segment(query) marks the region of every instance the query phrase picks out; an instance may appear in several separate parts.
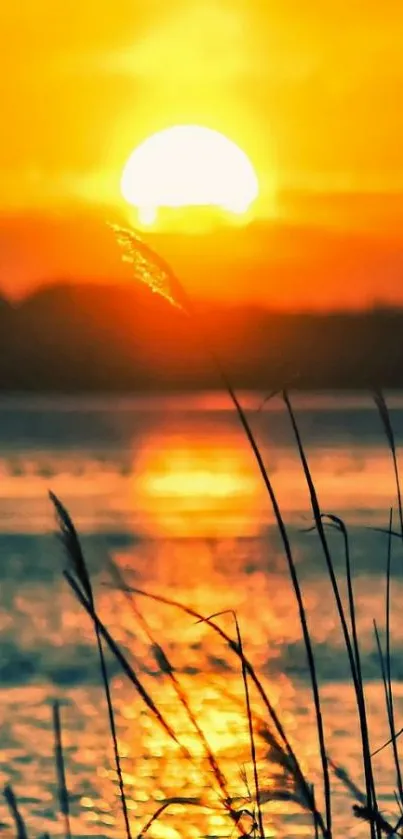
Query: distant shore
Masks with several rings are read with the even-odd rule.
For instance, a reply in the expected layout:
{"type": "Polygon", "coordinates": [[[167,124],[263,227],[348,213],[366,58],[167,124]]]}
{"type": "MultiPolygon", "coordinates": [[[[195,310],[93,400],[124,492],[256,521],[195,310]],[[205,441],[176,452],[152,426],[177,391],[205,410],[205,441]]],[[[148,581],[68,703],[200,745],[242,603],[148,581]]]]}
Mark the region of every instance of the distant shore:
{"type": "MultiPolygon", "coordinates": [[[[0,302],[0,393],[63,393],[126,394],[216,391],[222,386],[217,370],[199,340],[195,323],[180,311],[138,283],[131,285],[91,285],[66,283],[43,287],[15,308],[4,297],[0,302]]],[[[234,386],[240,390],[270,391],[285,388],[306,391],[366,391],[380,388],[395,390],[403,389],[403,310],[379,306],[362,311],[330,312],[283,312],[253,307],[205,305],[203,309],[213,349],[234,386]]]]}

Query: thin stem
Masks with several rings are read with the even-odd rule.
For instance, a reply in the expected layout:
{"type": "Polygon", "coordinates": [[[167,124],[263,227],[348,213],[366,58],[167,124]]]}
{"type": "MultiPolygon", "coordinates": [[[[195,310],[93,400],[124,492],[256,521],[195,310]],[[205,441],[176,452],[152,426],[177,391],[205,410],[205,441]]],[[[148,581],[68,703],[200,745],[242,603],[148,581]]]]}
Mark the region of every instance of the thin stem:
{"type": "Polygon", "coordinates": [[[146,690],[133,669],[121,651],[119,647],[95,611],[92,603],[86,598],[76,580],[68,571],[64,571],[64,576],[81,604],[98,627],[101,636],[106,642],[109,648],[121,666],[123,671],[130,681],[134,686],[148,709],[152,712],[168,736],[181,748],[182,752],[186,758],[190,757],[189,753],[185,747],[181,745],[177,738],[173,729],[167,722],[146,690]]]}
{"type": "Polygon", "coordinates": [[[380,416],[388,442],[392,457],[398,504],[399,519],[400,527],[401,537],[403,540],[403,515],[402,496],[399,473],[397,459],[397,453],[394,433],[387,404],[382,392],[378,392],[374,394],[374,400],[379,412],[380,416]]]}
{"type": "MultiPolygon", "coordinates": [[[[371,811],[376,809],[376,799],[369,741],[369,736],[363,687],[357,676],[356,663],[337,581],[334,571],[332,559],[326,536],[318,498],[294,413],[288,394],[284,392],[283,397],[290,419],[309,492],[314,519],[323,551],[330,580],[334,594],[351,670],[356,695],[363,750],[363,758],[368,807],[371,811]]],[[[371,832],[373,839],[375,835],[375,826],[371,821],[371,832]]]]}
{"type": "Polygon", "coordinates": [[[216,361],[217,368],[220,372],[224,384],[236,409],[238,416],[254,455],[262,478],[270,499],[288,563],[289,571],[296,598],[307,657],[314,703],[324,786],[327,834],[331,837],[332,823],[331,794],[330,777],[318,681],[312,644],[300,585],[288,535],[275,492],[263,461],[261,453],[245,413],[229,381],[221,369],[220,363],[216,361]]]}
{"type": "Polygon", "coordinates": [[[254,735],[252,714],[248,682],[248,676],[243,653],[243,645],[238,620],[236,614],[234,614],[238,643],[241,655],[242,678],[244,686],[249,735],[254,779],[258,821],[258,825],[261,839],[265,838],[262,809],[261,806],[260,789],[257,764],[256,748],[254,735]]]}
{"type": "Polygon", "coordinates": [[[391,577],[392,541],[393,511],[391,508],[390,512],[386,576],[386,651],[385,655],[386,695],[386,701],[391,739],[397,780],[398,790],[401,802],[403,802],[403,784],[398,751],[395,721],[393,692],[392,688],[391,657],[390,641],[391,633],[390,629],[391,577]]]}
{"type": "Polygon", "coordinates": [[[320,812],[315,810],[315,806],[312,797],[312,788],[307,782],[302,771],[297,758],[277,714],[268,697],[252,665],[239,647],[225,631],[213,620],[202,615],[194,609],[174,599],[152,593],[131,585],[129,591],[136,594],[181,610],[186,614],[200,622],[204,622],[227,643],[230,649],[244,662],[247,672],[255,686],[283,743],[299,781],[304,790],[305,799],[309,802],[311,810],[314,813],[323,836],[327,837],[327,829],[320,812]]]}
{"type": "Polygon", "coordinates": [[[60,811],[64,817],[65,825],[65,835],[66,839],[71,839],[70,813],[69,806],[69,798],[66,777],[62,739],[62,731],[59,702],[55,701],[53,705],[53,724],[55,739],[55,759],[58,783],[59,803],[60,811]]]}
{"type": "Polygon", "coordinates": [[[175,674],[174,668],[165,651],[161,645],[155,638],[152,633],[146,620],[132,599],[124,578],[120,570],[110,558],[109,561],[109,566],[112,573],[120,590],[125,596],[134,614],[139,622],[149,641],[156,653],[155,656],[157,664],[172,683],[174,690],[202,744],[207,757],[208,762],[226,803],[230,799],[227,782],[219,766],[216,758],[210,747],[206,737],[197,720],[191,708],[185,692],[175,674]]]}

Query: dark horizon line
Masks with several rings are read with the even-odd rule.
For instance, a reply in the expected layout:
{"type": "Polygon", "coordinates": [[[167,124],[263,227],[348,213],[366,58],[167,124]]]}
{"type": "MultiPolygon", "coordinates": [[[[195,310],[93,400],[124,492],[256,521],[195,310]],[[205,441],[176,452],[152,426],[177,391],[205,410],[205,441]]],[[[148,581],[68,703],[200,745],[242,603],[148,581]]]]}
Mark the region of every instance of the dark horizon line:
{"type": "MultiPolygon", "coordinates": [[[[279,305],[269,301],[265,302],[253,300],[247,301],[240,299],[220,299],[209,296],[193,294],[194,299],[203,306],[209,306],[214,310],[242,310],[246,312],[260,311],[268,315],[291,316],[347,316],[386,313],[403,315],[403,300],[399,302],[375,297],[371,302],[366,301],[361,306],[347,306],[342,304],[326,306],[300,305],[294,308],[290,305],[279,305]]],[[[31,285],[29,289],[20,296],[13,297],[10,293],[3,290],[0,282],[0,305],[7,305],[12,309],[17,309],[46,292],[60,289],[67,290],[87,289],[94,292],[98,289],[111,292],[115,290],[137,292],[141,293],[147,290],[142,281],[136,278],[130,279],[85,279],[62,277],[56,279],[41,280],[31,285]]]]}

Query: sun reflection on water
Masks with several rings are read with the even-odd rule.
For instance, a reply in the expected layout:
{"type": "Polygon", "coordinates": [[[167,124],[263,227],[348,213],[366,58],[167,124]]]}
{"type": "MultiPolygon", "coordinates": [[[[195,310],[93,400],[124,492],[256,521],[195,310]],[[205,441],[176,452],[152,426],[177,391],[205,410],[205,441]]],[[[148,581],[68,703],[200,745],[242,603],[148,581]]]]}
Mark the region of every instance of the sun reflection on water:
{"type": "Polygon", "coordinates": [[[175,436],[157,435],[150,439],[147,449],[137,461],[132,490],[133,499],[149,511],[148,529],[156,535],[174,535],[200,537],[231,535],[241,536],[256,535],[261,529],[263,507],[267,505],[261,485],[248,452],[239,447],[228,446],[228,436],[218,437],[213,441],[200,439],[196,448],[175,436]]]}
{"type": "MultiPolygon", "coordinates": [[[[171,797],[187,799],[187,803],[175,802],[151,828],[150,836],[180,839],[237,835],[225,814],[203,746],[166,673],[162,673],[143,622],[169,658],[176,678],[224,774],[230,793],[240,807],[248,803],[244,772],[253,790],[244,692],[238,659],[211,630],[175,609],[137,597],[134,603],[116,588],[107,566],[108,551],[129,584],[177,599],[205,615],[235,609],[239,617],[245,649],[321,797],[315,727],[297,611],[276,534],[270,528],[272,515],[248,450],[226,412],[199,413],[142,418],[140,430],[131,426],[124,443],[81,443],[73,453],[65,446],[31,451],[20,470],[2,469],[0,525],[11,537],[4,545],[0,616],[2,637],[0,725],[2,733],[0,783],[13,783],[33,832],[59,835],[51,721],[51,700],[57,696],[62,702],[64,739],[74,835],[120,839],[124,834],[104,698],[101,690],[93,627],[70,595],[62,578],[62,560],[45,530],[54,527],[45,497],[50,475],[42,465],[51,463],[52,485],[65,501],[84,536],[100,615],[193,759],[188,761],[148,712],[113,661],[108,660],[132,831],[136,836],[159,805],[171,797]]],[[[286,517],[298,524],[291,537],[319,663],[324,709],[332,755],[362,784],[362,770],[353,700],[336,618],[319,551],[312,536],[301,532],[308,524],[308,501],[298,462],[290,446],[267,435],[262,444],[286,517]]],[[[319,449],[313,441],[309,458],[325,506],[331,510],[346,507],[353,523],[369,511],[381,517],[393,494],[393,474],[382,444],[370,444],[355,455],[349,442],[319,449]]],[[[381,690],[373,655],[373,616],[381,627],[385,609],[380,594],[384,565],[383,542],[362,529],[353,539],[360,633],[365,664],[369,671],[368,703],[375,746],[387,738],[381,690]]],[[[274,798],[265,804],[267,836],[312,836],[312,824],[291,801],[274,798]]],[[[256,742],[262,789],[267,795],[277,787],[278,771],[260,734],[256,742]]],[[[341,835],[359,835],[363,825],[351,821],[351,804],[336,785],[335,821],[341,835]]],[[[383,806],[388,809],[394,781],[387,753],[376,758],[383,806]]],[[[254,690],[251,698],[258,728],[268,715],[254,690]]],[[[403,716],[403,686],[396,682],[396,713],[403,716]]],[[[234,637],[234,618],[228,613],[217,620],[234,637]]],[[[403,645],[400,621],[393,628],[398,652],[403,645]]],[[[338,572],[343,573],[341,545],[334,543],[338,572]]],[[[393,591],[399,603],[403,584],[396,578],[393,591]]],[[[9,823],[9,814],[0,807],[0,820],[9,823]]]]}

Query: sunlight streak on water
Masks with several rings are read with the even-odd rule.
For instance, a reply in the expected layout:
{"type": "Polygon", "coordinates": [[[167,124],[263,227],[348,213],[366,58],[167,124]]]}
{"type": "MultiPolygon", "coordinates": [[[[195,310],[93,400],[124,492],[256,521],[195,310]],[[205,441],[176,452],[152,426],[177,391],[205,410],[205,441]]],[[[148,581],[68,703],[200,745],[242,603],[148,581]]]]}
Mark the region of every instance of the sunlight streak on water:
{"type": "MultiPolygon", "coordinates": [[[[159,672],[150,642],[127,597],[115,588],[107,566],[110,555],[129,583],[180,600],[206,615],[235,608],[240,619],[245,648],[254,663],[311,779],[318,781],[316,736],[298,617],[273,519],[249,452],[234,418],[214,400],[203,410],[193,408],[190,397],[167,410],[154,402],[139,408],[135,400],[120,410],[111,402],[96,408],[76,402],[39,411],[34,403],[3,408],[0,430],[0,627],[2,642],[0,662],[1,726],[0,783],[12,783],[34,833],[62,833],[56,811],[50,700],[61,698],[68,779],[71,792],[74,836],[123,836],[107,720],[91,626],[69,592],[61,574],[64,559],[52,533],[54,525],[46,490],[51,486],[69,508],[83,536],[101,615],[116,640],[124,646],[142,679],[193,758],[190,764],[152,719],[113,662],[109,662],[131,820],[136,834],[162,800],[175,795],[193,799],[193,805],[176,803],[152,829],[152,835],[164,837],[228,836],[231,830],[201,745],[167,677],[159,672]]],[[[324,509],[344,515],[351,525],[355,583],[359,597],[358,614],[375,747],[386,737],[386,723],[371,619],[384,626],[383,577],[386,553],[385,538],[366,529],[362,524],[385,523],[394,494],[393,474],[375,412],[346,404],[346,410],[312,407],[301,412],[301,426],[324,509]]],[[[310,524],[308,498],[286,420],[275,405],[271,412],[251,415],[289,526],[316,648],[332,757],[347,767],[362,785],[359,742],[348,668],[320,549],[314,537],[301,531],[310,524]]],[[[252,782],[243,690],[238,661],[209,628],[168,607],[136,597],[136,604],[155,639],[163,645],[233,794],[241,803],[245,792],[242,767],[252,782]]],[[[268,836],[312,835],[311,823],[293,803],[274,800],[266,805],[268,836]]],[[[397,716],[403,718],[403,632],[396,616],[392,622],[397,716]]],[[[336,820],[341,834],[363,835],[363,825],[350,819],[351,802],[335,782],[336,820]]],[[[393,809],[393,774],[387,752],[376,758],[384,810],[393,809]]],[[[258,757],[264,791],[274,789],[278,770],[267,753],[267,744],[258,737],[258,757]]],[[[331,536],[337,573],[343,578],[344,558],[336,535],[331,536]]],[[[393,596],[396,604],[403,592],[395,561],[393,596]]],[[[267,718],[258,696],[251,696],[257,718],[267,718]]],[[[403,436],[403,411],[394,414],[399,439],[403,436]]],[[[233,635],[233,618],[228,613],[218,620],[233,635]]],[[[0,821],[9,823],[8,811],[0,804],[0,821]]]]}

